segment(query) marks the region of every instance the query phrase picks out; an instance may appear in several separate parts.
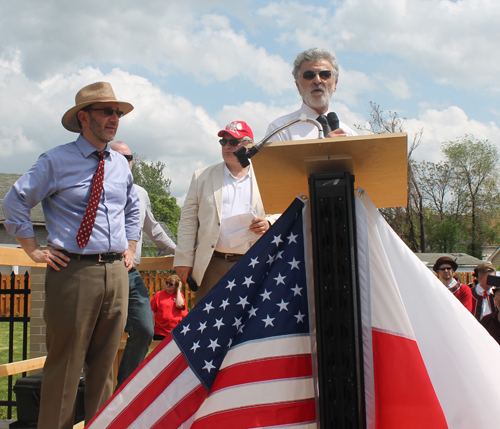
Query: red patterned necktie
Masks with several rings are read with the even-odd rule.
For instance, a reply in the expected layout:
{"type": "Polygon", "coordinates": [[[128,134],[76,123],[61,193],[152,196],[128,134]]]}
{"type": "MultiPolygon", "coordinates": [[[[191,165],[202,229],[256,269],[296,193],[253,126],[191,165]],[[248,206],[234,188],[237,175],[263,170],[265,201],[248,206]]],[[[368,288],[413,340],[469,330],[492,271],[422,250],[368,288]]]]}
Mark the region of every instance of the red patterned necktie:
{"type": "Polygon", "coordinates": [[[95,222],[98,207],[103,187],[104,169],[105,160],[104,159],[104,152],[96,151],[95,153],[99,156],[100,160],[99,161],[98,167],[92,181],[91,192],[90,198],[76,237],[79,247],[82,248],[87,245],[95,222]]]}

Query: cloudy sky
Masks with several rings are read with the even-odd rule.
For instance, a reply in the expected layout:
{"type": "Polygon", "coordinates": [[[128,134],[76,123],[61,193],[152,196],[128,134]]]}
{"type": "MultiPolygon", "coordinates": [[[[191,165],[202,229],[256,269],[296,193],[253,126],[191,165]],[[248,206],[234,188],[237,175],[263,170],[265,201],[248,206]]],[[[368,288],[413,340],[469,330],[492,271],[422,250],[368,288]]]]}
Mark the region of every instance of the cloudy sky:
{"type": "Polygon", "coordinates": [[[423,142],[414,155],[417,160],[440,160],[440,143],[468,134],[500,144],[500,82],[500,2],[496,0],[342,0],[320,1],[185,0],[181,1],[89,0],[82,3],[63,0],[1,0],[0,8],[0,173],[24,173],[43,151],[75,139],[76,135],[65,130],[60,123],[62,115],[73,105],[76,92],[87,84],[102,80],[111,82],[118,98],[131,102],[136,109],[121,121],[117,138],[128,143],[133,151],[166,164],[165,176],[172,179],[171,192],[182,203],[194,170],[219,161],[221,156],[216,133],[230,121],[245,120],[253,128],[256,140],[263,138],[269,121],[299,108],[300,100],[291,75],[292,63],[298,53],[313,46],[335,51],[341,67],[338,88],[331,101],[341,120],[351,126],[364,125],[369,118],[369,101],[379,104],[384,111],[395,111],[405,119],[409,137],[423,127],[423,142]]]}

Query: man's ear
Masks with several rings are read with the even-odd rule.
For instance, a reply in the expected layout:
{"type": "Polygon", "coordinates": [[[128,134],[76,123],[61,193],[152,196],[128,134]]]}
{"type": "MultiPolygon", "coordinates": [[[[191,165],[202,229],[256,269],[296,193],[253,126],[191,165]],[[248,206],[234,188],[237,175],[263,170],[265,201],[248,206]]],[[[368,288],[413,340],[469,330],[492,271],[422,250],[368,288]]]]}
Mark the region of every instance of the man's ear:
{"type": "Polygon", "coordinates": [[[77,112],[77,117],[82,125],[82,129],[83,128],[83,124],[84,125],[88,126],[89,122],[87,118],[89,113],[84,111],[85,110],[81,110],[77,112]]]}
{"type": "Polygon", "coordinates": [[[301,93],[299,85],[296,79],[295,82],[295,83],[300,95],[301,95],[301,93]]]}

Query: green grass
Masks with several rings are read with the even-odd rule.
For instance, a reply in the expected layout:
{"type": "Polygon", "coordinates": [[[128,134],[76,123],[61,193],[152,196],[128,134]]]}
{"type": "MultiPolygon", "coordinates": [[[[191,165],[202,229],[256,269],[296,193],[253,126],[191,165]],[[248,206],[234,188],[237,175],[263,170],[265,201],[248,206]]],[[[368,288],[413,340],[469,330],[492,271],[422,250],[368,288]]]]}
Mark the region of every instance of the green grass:
{"type": "MultiPolygon", "coordinates": [[[[0,322],[0,364],[8,363],[9,352],[8,348],[9,344],[9,322],[0,322]]],[[[22,360],[22,350],[23,346],[22,341],[22,335],[23,323],[15,323],[14,328],[14,352],[13,361],[18,361],[22,360]]],[[[0,400],[8,400],[8,377],[2,377],[0,380],[0,400]]],[[[7,419],[7,406],[0,406],[0,420],[4,420],[7,419]]],[[[13,381],[12,386],[14,386],[17,379],[21,377],[21,373],[13,376],[13,381]]],[[[16,420],[17,414],[15,406],[12,410],[12,418],[16,420]]],[[[29,341],[28,343],[28,359],[29,357],[29,341]]],[[[29,338],[29,323],[28,325],[28,340],[29,338]]],[[[13,394],[13,399],[15,399],[15,394],[13,394]]]]}

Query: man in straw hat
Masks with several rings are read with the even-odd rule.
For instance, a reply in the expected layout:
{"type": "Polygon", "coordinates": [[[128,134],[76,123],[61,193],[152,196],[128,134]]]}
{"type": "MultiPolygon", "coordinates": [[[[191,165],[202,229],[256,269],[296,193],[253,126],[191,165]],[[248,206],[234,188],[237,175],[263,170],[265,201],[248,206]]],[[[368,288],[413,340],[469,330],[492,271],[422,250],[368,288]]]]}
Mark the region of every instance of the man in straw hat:
{"type": "Polygon", "coordinates": [[[460,284],[453,276],[458,266],[455,260],[448,256],[444,256],[437,259],[432,269],[438,274],[441,281],[467,309],[472,313],[472,298],[471,289],[466,285],[460,284]]]}
{"type": "Polygon", "coordinates": [[[132,175],[125,157],[109,149],[108,143],[114,139],[120,117],[134,109],[131,104],[117,100],[109,83],[99,82],[83,87],[76,96],[76,105],[63,115],[62,124],[67,130],[81,134],[74,142],[59,146],[41,155],[33,167],[16,182],[3,201],[6,230],[16,238],[33,261],[47,264],[44,317],[46,324],[46,342],[48,354],[44,368],[38,429],[72,428],[76,395],[82,368],[86,363],[85,410],[87,423],[112,394],[111,369],[125,325],[128,297],[128,280],[127,269],[132,267],[136,243],[140,237],[140,217],[138,197],[133,187],[132,175]],[[46,248],[37,243],[30,218],[30,209],[41,201],[44,212],[49,236],[46,248]]]}

